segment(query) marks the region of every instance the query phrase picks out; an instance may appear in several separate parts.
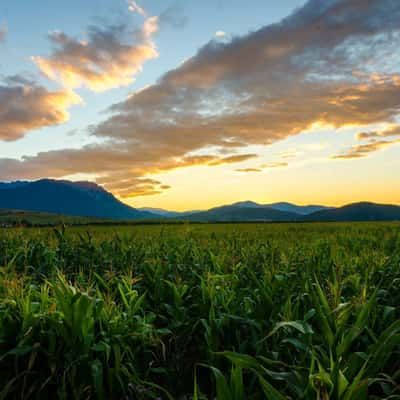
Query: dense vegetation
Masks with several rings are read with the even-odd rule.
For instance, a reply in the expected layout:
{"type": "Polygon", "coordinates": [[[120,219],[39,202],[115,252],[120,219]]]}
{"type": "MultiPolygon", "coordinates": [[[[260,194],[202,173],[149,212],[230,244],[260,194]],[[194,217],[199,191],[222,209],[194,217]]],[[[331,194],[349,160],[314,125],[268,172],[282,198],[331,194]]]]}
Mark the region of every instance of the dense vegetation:
{"type": "Polygon", "coordinates": [[[33,227],[56,226],[61,224],[76,225],[102,224],[111,223],[112,220],[103,219],[86,217],[78,217],[46,213],[42,212],[37,212],[18,210],[10,210],[0,209],[0,228],[5,227],[33,227]]]}
{"type": "Polygon", "coordinates": [[[153,226],[0,230],[0,399],[230,399],[333,399],[400,398],[400,225],[395,223],[361,223],[357,224],[278,224],[153,226]]]}

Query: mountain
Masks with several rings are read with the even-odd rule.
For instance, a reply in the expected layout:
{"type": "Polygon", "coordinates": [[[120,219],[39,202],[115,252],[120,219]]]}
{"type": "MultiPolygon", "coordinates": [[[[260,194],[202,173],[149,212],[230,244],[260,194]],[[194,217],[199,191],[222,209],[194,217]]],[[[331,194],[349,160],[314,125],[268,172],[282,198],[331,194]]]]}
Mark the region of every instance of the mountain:
{"type": "Polygon", "coordinates": [[[0,184],[0,209],[9,209],[35,211],[74,216],[108,218],[123,219],[149,219],[160,218],[156,215],[145,211],[140,211],[121,202],[103,188],[92,182],[75,182],[59,180],[43,179],[37,181],[4,183],[0,184]]]}
{"type": "Polygon", "coordinates": [[[205,211],[189,211],[185,212],[169,211],[163,209],[147,208],[135,209],[121,202],[100,186],[91,182],[74,182],[63,180],[42,179],[37,181],[19,181],[8,183],[0,183],[0,209],[18,210],[47,213],[70,216],[133,220],[144,219],[178,219],[196,222],[258,222],[277,221],[281,222],[308,221],[385,221],[400,220],[400,206],[369,203],[365,202],[349,204],[338,208],[332,208],[316,205],[299,206],[291,203],[276,203],[264,205],[251,201],[243,201],[210,209],[205,211]]]}
{"type": "Polygon", "coordinates": [[[332,208],[321,206],[298,206],[288,203],[276,203],[272,205],[262,205],[249,201],[245,201],[219,207],[189,215],[183,218],[189,221],[206,222],[254,222],[261,221],[265,222],[269,221],[280,222],[298,222],[319,221],[323,222],[338,221],[389,221],[400,220],[400,206],[376,204],[365,202],[351,204],[336,208],[332,208]],[[313,208],[317,211],[312,212],[313,208]]]}
{"type": "Polygon", "coordinates": [[[265,207],[265,206],[252,201],[239,201],[241,202],[237,202],[231,205],[232,206],[243,208],[261,208],[265,207]]]}
{"type": "Polygon", "coordinates": [[[302,217],[302,221],[400,221],[400,206],[392,205],[377,204],[368,202],[352,203],[339,208],[319,211],[313,213],[302,217]]]}
{"type": "Polygon", "coordinates": [[[305,215],[312,214],[312,213],[324,210],[329,210],[334,208],[320,205],[309,205],[301,206],[290,203],[284,202],[277,202],[279,203],[274,203],[266,205],[268,207],[278,210],[288,212],[292,212],[301,215],[305,215]]]}
{"type": "Polygon", "coordinates": [[[262,222],[271,221],[295,221],[300,217],[297,214],[273,209],[268,207],[259,207],[238,205],[236,204],[218,207],[205,211],[191,214],[185,217],[188,221],[205,222],[213,222],[211,221],[220,222],[254,222],[258,221],[262,222]]]}
{"type": "Polygon", "coordinates": [[[180,216],[190,221],[240,221],[244,222],[265,221],[296,221],[301,220],[302,216],[318,211],[330,209],[329,207],[315,205],[301,206],[289,203],[282,202],[265,205],[250,201],[241,201],[232,204],[213,208],[209,210],[183,215],[180,216]]]}
{"type": "Polygon", "coordinates": [[[178,218],[186,216],[195,213],[199,212],[202,210],[185,211],[181,212],[177,211],[171,211],[160,208],[143,207],[141,208],[137,208],[137,210],[142,211],[149,212],[158,216],[168,218],[178,218]]]}
{"type": "Polygon", "coordinates": [[[31,182],[25,181],[16,181],[12,182],[0,182],[0,190],[4,188],[5,189],[15,188],[25,186],[29,184],[31,182]]]}
{"type": "Polygon", "coordinates": [[[275,210],[303,215],[307,215],[317,211],[330,209],[333,207],[329,207],[318,205],[309,205],[301,206],[294,204],[286,202],[281,202],[269,204],[259,204],[255,202],[251,201],[243,201],[232,204],[232,206],[240,207],[253,208],[271,208],[275,210]]]}

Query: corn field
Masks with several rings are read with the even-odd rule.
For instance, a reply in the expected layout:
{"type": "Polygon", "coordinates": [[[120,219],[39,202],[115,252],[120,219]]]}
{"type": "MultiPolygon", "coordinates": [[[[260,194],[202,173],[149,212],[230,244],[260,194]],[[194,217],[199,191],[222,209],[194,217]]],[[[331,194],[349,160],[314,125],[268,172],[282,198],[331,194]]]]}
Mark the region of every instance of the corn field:
{"type": "Polygon", "coordinates": [[[361,223],[357,224],[265,224],[195,225],[9,229],[0,229],[0,399],[194,399],[240,400],[245,399],[318,399],[323,400],[400,399],[400,225],[395,223],[361,223]]]}

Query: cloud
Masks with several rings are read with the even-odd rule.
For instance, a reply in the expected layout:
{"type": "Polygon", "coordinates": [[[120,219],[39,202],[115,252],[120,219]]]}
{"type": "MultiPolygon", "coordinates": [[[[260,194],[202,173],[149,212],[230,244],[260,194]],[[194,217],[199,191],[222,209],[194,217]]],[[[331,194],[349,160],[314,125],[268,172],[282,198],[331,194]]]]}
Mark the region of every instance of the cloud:
{"type": "Polygon", "coordinates": [[[287,150],[289,151],[285,151],[278,154],[282,159],[292,159],[296,157],[299,153],[298,151],[294,150],[287,150]]]}
{"type": "Polygon", "coordinates": [[[24,136],[28,131],[54,125],[58,125],[68,121],[69,117],[67,110],[70,106],[83,102],[78,95],[69,90],[51,91],[33,82],[18,76],[12,76],[4,79],[0,86],[0,140],[11,141],[16,140],[24,136]]]}
{"type": "Polygon", "coordinates": [[[276,168],[287,167],[288,165],[288,163],[286,162],[268,162],[270,163],[265,163],[261,165],[261,168],[276,168]]]}
{"type": "Polygon", "coordinates": [[[221,37],[225,37],[226,35],[227,34],[223,31],[220,30],[215,32],[215,36],[221,38],[221,37]]]}
{"type": "Polygon", "coordinates": [[[256,168],[244,168],[240,169],[235,169],[236,172],[250,173],[255,172],[262,172],[262,169],[256,168]]]}
{"type": "Polygon", "coordinates": [[[380,130],[376,130],[364,132],[360,132],[356,134],[356,139],[360,140],[364,140],[368,139],[369,141],[366,143],[352,146],[346,153],[332,156],[331,158],[336,159],[352,159],[365,158],[370,154],[400,142],[400,139],[383,140],[384,138],[391,137],[400,136],[400,126],[396,124],[392,124],[380,130]]]}
{"type": "MultiPolygon", "coordinates": [[[[201,48],[196,54],[174,69],[161,76],[156,83],[130,95],[127,99],[111,107],[108,118],[91,129],[91,134],[104,144],[86,146],[78,150],[53,151],[18,160],[0,160],[0,177],[14,177],[63,176],[79,172],[106,175],[117,183],[119,174],[127,172],[138,179],[152,174],[193,165],[220,165],[213,155],[193,156],[193,154],[211,152],[214,148],[233,153],[253,145],[270,145],[289,137],[321,127],[337,128],[358,126],[365,130],[371,124],[393,124],[400,111],[400,72],[394,56],[400,45],[400,2],[391,0],[309,0],[305,5],[278,23],[269,25],[243,36],[221,41],[213,40],[201,48]]],[[[71,50],[66,44],[60,44],[50,60],[66,57],[66,65],[81,66],[79,58],[69,57],[71,50]]],[[[97,55],[98,49],[90,37],[86,45],[70,38],[80,56],[82,49],[90,48],[97,55]]],[[[79,84],[92,84],[84,74],[78,74],[79,84]]],[[[89,50],[89,66],[96,59],[89,50]]],[[[158,185],[153,191],[162,190],[158,185]]]]}
{"type": "MultiPolygon", "coordinates": [[[[96,183],[104,184],[105,188],[113,192],[117,195],[123,198],[136,197],[146,195],[154,195],[162,193],[162,191],[170,189],[171,186],[162,184],[160,181],[150,178],[144,178],[130,177],[127,179],[123,177],[112,174],[106,179],[98,179],[96,183]]],[[[244,154],[242,155],[234,155],[226,157],[219,157],[215,155],[197,155],[184,157],[180,160],[175,160],[168,164],[160,165],[154,168],[153,172],[161,172],[184,167],[204,165],[209,166],[218,166],[228,164],[239,163],[258,156],[254,154],[244,154]]]]}
{"type": "Polygon", "coordinates": [[[101,184],[108,190],[112,191],[116,195],[122,198],[158,194],[162,192],[162,190],[166,190],[169,188],[168,185],[163,185],[160,181],[150,178],[138,178],[129,174],[123,174],[116,177],[112,177],[106,176],[98,179],[96,183],[101,184]]]}
{"type": "Polygon", "coordinates": [[[380,141],[373,140],[365,144],[357,145],[351,147],[347,153],[332,156],[332,159],[355,159],[367,157],[371,153],[375,152],[388,147],[395,144],[400,143],[400,139],[395,140],[389,140],[391,141],[379,140],[380,141]]]}
{"type": "Polygon", "coordinates": [[[131,84],[136,76],[142,69],[144,62],[156,58],[158,54],[152,39],[153,34],[158,31],[158,17],[150,17],[145,20],[142,29],[138,31],[129,31],[126,25],[96,26],[89,26],[86,40],[79,40],[61,32],[53,32],[48,36],[54,48],[52,54],[48,57],[33,57],[33,61],[47,78],[54,80],[60,80],[64,86],[69,88],[86,87],[94,91],[102,91],[131,84]]]}
{"type": "Polygon", "coordinates": [[[378,138],[393,136],[399,136],[400,134],[400,126],[398,125],[393,125],[385,129],[377,131],[361,132],[356,134],[356,138],[359,140],[367,139],[378,138]]]}
{"type": "Polygon", "coordinates": [[[258,155],[256,154],[242,154],[240,155],[232,155],[227,157],[219,158],[215,159],[215,160],[210,162],[208,165],[213,166],[236,163],[246,161],[250,159],[258,157],[258,155]]]}
{"type": "Polygon", "coordinates": [[[289,163],[285,162],[269,162],[261,165],[256,168],[251,168],[253,167],[247,168],[243,168],[237,169],[234,171],[241,172],[248,172],[246,173],[255,172],[261,172],[265,169],[276,168],[287,167],[289,163]]]}
{"type": "Polygon", "coordinates": [[[129,5],[128,7],[129,11],[134,12],[136,12],[143,16],[145,16],[147,15],[144,9],[134,0],[127,0],[127,2],[129,5]]]}

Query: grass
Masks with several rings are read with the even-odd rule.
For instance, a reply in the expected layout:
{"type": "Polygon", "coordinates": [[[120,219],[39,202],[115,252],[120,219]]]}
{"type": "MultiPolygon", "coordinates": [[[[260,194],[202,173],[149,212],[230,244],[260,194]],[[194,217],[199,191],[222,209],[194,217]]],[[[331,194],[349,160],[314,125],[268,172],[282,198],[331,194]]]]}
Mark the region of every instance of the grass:
{"type": "Polygon", "coordinates": [[[0,399],[233,399],[400,399],[400,223],[336,224],[282,224],[103,226],[62,228],[0,229],[0,399]]]}

